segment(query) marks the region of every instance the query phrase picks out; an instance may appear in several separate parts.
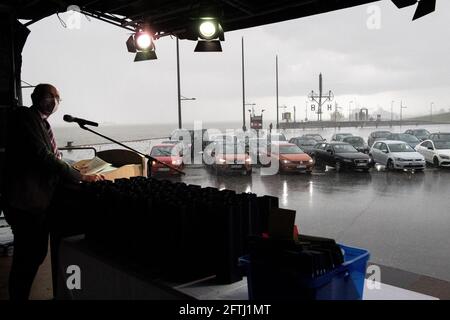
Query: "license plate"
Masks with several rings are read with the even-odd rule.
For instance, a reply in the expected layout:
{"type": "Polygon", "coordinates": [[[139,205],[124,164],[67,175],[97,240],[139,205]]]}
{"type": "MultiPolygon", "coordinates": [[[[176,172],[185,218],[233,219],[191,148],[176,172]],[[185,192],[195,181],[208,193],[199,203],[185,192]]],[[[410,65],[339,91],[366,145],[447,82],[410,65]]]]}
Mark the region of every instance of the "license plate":
{"type": "Polygon", "coordinates": [[[297,168],[300,169],[304,169],[307,167],[304,165],[297,165],[297,168]]]}
{"type": "Polygon", "coordinates": [[[366,163],[357,163],[357,166],[366,166],[366,163]]]}
{"type": "Polygon", "coordinates": [[[231,168],[240,168],[243,166],[241,165],[231,165],[231,168]]]}
{"type": "Polygon", "coordinates": [[[170,168],[159,168],[158,171],[166,172],[170,170],[170,168]]]}

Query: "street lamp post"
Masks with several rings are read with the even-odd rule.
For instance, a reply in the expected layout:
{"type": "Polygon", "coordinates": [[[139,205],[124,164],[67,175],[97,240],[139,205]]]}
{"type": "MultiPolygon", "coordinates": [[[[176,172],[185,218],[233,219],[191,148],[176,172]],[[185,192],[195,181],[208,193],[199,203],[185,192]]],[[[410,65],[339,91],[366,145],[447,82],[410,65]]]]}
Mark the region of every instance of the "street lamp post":
{"type": "Polygon", "coordinates": [[[432,123],[433,119],[433,110],[434,102],[431,102],[430,107],[430,120],[432,123]]]}
{"type": "Polygon", "coordinates": [[[352,120],[351,119],[351,105],[354,101],[352,99],[351,101],[349,101],[348,115],[349,113],[348,117],[348,121],[352,120]]]}
{"type": "Polygon", "coordinates": [[[393,105],[395,102],[393,99],[391,102],[391,126],[392,128],[393,116],[393,105]]]}
{"type": "Polygon", "coordinates": [[[408,107],[404,106],[403,105],[402,101],[401,100],[400,109],[400,128],[402,125],[402,117],[403,109],[405,109],[408,107]]]}
{"type": "Polygon", "coordinates": [[[182,128],[181,109],[181,97],[180,78],[180,68],[179,49],[179,39],[180,38],[176,37],[176,47],[177,67],[177,83],[178,103],[178,128],[180,129],[182,128]]]}
{"type": "Polygon", "coordinates": [[[181,105],[181,101],[188,100],[196,100],[196,98],[188,98],[181,95],[180,75],[180,69],[179,50],[179,40],[177,36],[176,41],[177,61],[177,77],[178,91],[177,89],[178,97],[178,128],[181,129],[182,127],[182,118],[181,105]]]}
{"type": "Polygon", "coordinates": [[[308,120],[308,100],[306,100],[305,103],[305,122],[309,121],[308,120]]]}
{"type": "Polygon", "coordinates": [[[279,129],[279,100],[278,83],[278,55],[276,55],[276,110],[277,108],[276,128],[279,129]]]}

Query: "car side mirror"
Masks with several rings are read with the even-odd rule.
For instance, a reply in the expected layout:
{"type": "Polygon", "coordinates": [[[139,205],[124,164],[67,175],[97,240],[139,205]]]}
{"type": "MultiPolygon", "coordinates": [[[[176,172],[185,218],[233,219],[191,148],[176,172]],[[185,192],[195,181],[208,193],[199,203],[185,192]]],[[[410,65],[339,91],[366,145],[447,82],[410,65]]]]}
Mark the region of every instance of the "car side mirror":
{"type": "Polygon", "coordinates": [[[334,152],[330,149],[327,149],[327,152],[331,154],[334,152]]]}
{"type": "Polygon", "coordinates": [[[428,148],[429,150],[433,150],[435,149],[431,146],[429,146],[428,148]]]}
{"type": "Polygon", "coordinates": [[[388,150],[382,150],[383,153],[388,153],[388,150]]]}

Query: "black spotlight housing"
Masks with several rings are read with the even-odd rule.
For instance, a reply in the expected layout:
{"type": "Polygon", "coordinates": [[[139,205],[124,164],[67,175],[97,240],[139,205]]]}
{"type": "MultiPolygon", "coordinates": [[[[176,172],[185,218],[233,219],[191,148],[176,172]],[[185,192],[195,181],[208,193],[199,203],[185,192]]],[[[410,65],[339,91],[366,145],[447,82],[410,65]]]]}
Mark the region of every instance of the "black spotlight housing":
{"type": "Polygon", "coordinates": [[[199,40],[194,50],[194,52],[222,52],[222,49],[221,44],[219,40],[199,40]]]}
{"type": "Polygon", "coordinates": [[[149,32],[139,31],[132,35],[127,39],[126,44],[128,52],[132,53],[136,53],[134,61],[136,62],[140,61],[153,60],[157,59],[157,55],[156,55],[154,42],[153,38],[149,32]],[[145,47],[141,47],[138,42],[138,36],[146,36],[150,37],[150,41],[149,45],[145,47]]]}
{"type": "Polygon", "coordinates": [[[194,25],[193,23],[194,28],[188,38],[195,40],[199,40],[194,50],[196,52],[222,52],[222,49],[220,41],[225,41],[224,32],[221,24],[218,19],[209,17],[205,17],[196,19],[194,25]]]}
{"type": "Polygon", "coordinates": [[[413,21],[431,13],[435,11],[436,4],[436,0],[419,0],[421,1],[415,0],[392,0],[393,3],[400,9],[410,6],[414,5],[418,2],[418,5],[413,18],[413,21]]]}

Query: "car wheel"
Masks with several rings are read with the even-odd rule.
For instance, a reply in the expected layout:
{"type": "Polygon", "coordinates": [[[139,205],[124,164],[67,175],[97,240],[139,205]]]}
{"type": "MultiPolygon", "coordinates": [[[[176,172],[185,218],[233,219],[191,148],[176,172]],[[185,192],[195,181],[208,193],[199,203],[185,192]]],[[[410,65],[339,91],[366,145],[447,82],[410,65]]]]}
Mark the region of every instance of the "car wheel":
{"type": "Polygon", "coordinates": [[[390,158],[387,163],[386,169],[387,168],[389,170],[394,170],[394,163],[390,158]]]}
{"type": "Polygon", "coordinates": [[[335,168],[336,172],[340,172],[342,168],[341,162],[339,161],[337,161],[335,165],[335,168]]]}
{"type": "Polygon", "coordinates": [[[433,163],[434,167],[438,168],[440,166],[439,159],[436,157],[433,158],[433,163]]]}
{"type": "Polygon", "coordinates": [[[318,159],[317,158],[316,156],[312,156],[312,158],[314,161],[315,167],[320,169],[324,167],[323,166],[322,162],[318,159]]]}
{"type": "Polygon", "coordinates": [[[375,167],[375,162],[373,157],[370,153],[369,156],[369,163],[370,167],[375,167]]]}

